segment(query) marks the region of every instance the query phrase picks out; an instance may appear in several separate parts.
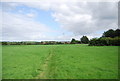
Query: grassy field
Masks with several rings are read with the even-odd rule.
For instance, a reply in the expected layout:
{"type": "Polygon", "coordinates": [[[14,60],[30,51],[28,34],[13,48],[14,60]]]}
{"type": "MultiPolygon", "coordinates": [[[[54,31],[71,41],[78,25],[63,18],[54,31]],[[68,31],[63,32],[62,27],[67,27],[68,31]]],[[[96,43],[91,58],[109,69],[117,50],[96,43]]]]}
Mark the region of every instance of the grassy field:
{"type": "Polygon", "coordinates": [[[1,76],[5,79],[113,79],[118,78],[118,47],[116,46],[97,46],[77,45],[8,45],[2,47],[3,65],[3,76],[1,76]]]}

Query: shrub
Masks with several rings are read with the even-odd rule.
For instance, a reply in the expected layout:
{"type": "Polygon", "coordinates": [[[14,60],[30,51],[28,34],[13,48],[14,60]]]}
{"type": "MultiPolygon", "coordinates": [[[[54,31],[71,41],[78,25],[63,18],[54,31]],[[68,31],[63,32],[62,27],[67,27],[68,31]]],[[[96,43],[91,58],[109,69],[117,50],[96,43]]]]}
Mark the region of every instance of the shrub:
{"type": "Polygon", "coordinates": [[[111,38],[109,37],[102,37],[100,38],[94,38],[90,40],[89,45],[90,46],[120,46],[120,37],[111,38]]]}

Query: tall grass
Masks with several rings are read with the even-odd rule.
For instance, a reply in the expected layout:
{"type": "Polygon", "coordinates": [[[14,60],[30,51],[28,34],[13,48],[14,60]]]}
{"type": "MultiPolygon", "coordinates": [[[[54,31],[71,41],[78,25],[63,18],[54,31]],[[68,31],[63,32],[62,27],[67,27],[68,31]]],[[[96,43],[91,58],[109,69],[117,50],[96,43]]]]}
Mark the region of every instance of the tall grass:
{"type": "Polygon", "coordinates": [[[46,79],[113,79],[118,78],[118,47],[116,46],[96,46],[78,45],[16,45],[12,45],[10,46],[4,46],[2,47],[3,55],[3,76],[1,76],[5,79],[33,79],[42,73],[42,72],[46,72],[45,75],[44,75],[46,79]],[[46,71],[42,68],[45,62],[47,57],[49,57],[50,54],[52,54],[52,57],[48,59],[46,70],[45,68],[46,71]]]}

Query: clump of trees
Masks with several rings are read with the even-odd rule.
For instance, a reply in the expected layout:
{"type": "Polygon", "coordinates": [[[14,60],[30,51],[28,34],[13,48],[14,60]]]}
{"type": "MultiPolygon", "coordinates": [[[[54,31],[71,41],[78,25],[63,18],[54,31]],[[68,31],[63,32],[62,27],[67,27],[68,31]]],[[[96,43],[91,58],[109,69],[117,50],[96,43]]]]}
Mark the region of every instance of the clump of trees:
{"type": "Polygon", "coordinates": [[[114,29],[109,29],[109,30],[103,33],[102,37],[98,38],[94,38],[90,40],[89,45],[92,46],[120,46],[120,29],[112,30],[114,29]]]}
{"type": "Polygon", "coordinates": [[[91,39],[89,45],[92,46],[120,46],[120,37],[110,38],[111,37],[106,37],[104,38],[95,38],[91,39]]]}
{"type": "Polygon", "coordinates": [[[116,37],[120,37],[120,29],[112,30],[114,29],[109,29],[109,30],[103,33],[102,37],[109,37],[113,38],[116,37]]]}
{"type": "Polygon", "coordinates": [[[71,44],[79,44],[82,43],[78,40],[76,40],[73,38],[72,37],[71,44]]]}
{"type": "Polygon", "coordinates": [[[80,40],[76,40],[73,38],[72,37],[71,44],[82,44],[80,43],[84,44],[88,44],[89,42],[89,40],[87,36],[82,36],[84,37],[80,38],[80,40]]]}
{"type": "Polygon", "coordinates": [[[83,36],[81,39],[81,43],[88,44],[89,42],[89,38],[88,40],[87,36],[83,36]]]}

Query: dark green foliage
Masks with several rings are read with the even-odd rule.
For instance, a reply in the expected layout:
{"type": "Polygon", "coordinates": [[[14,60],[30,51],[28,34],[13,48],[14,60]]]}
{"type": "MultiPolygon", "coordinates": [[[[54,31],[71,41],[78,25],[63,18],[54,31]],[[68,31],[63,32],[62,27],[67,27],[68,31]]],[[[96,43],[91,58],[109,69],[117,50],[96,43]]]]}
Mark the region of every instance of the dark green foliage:
{"type": "Polygon", "coordinates": [[[115,31],[115,35],[114,33],[115,37],[118,37],[116,36],[120,37],[120,29],[116,29],[115,31]]]}
{"type": "Polygon", "coordinates": [[[77,40],[76,40],[73,38],[72,37],[71,44],[80,44],[81,42],[77,40]]]}
{"type": "Polygon", "coordinates": [[[41,44],[39,42],[2,42],[2,45],[34,45],[41,44]]]}
{"type": "Polygon", "coordinates": [[[2,45],[7,45],[7,42],[2,42],[2,45]]]}
{"type": "Polygon", "coordinates": [[[56,42],[56,44],[64,44],[61,42],[56,42]]]}
{"type": "Polygon", "coordinates": [[[114,29],[109,29],[109,30],[103,33],[102,37],[111,37],[112,38],[120,36],[120,29],[112,30],[114,29]]]}
{"type": "Polygon", "coordinates": [[[62,44],[69,44],[69,41],[63,42],[51,41],[43,41],[39,42],[29,41],[26,41],[22,42],[0,42],[2,45],[49,45],[62,44]]]}
{"type": "Polygon", "coordinates": [[[87,36],[83,36],[81,39],[81,43],[88,44],[89,42],[89,38],[88,40],[87,36]]]}
{"type": "Polygon", "coordinates": [[[120,46],[120,37],[111,38],[109,37],[105,37],[103,38],[94,38],[90,40],[89,45],[92,46],[120,46]]]}
{"type": "Polygon", "coordinates": [[[76,40],[77,45],[78,44],[81,44],[81,41],[76,40]]]}
{"type": "Polygon", "coordinates": [[[109,29],[109,30],[103,33],[102,37],[98,38],[94,38],[90,40],[89,45],[92,46],[120,46],[120,29],[112,30],[114,29],[109,29]]]}
{"type": "Polygon", "coordinates": [[[74,44],[75,43],[75,39],[73,38],[72,37],[71,44],[74,44]]]}
{"type": "Polygon", "coordinates": [[[113,29],[111,29],[103,33],[103,37],[112,37],[113,38],[115,33],[113,29]]]}

